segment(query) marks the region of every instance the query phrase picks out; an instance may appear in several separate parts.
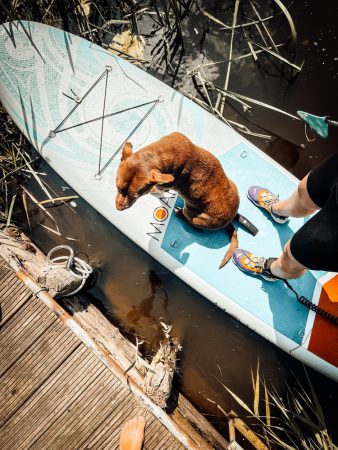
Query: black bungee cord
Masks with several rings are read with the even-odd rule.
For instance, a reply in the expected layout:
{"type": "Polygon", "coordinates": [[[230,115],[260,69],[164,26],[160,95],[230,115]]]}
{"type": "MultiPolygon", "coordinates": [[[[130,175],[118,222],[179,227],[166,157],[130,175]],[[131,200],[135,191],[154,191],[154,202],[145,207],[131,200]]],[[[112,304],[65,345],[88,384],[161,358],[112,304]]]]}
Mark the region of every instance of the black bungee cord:
{"type": "Polygon", "coordinates": [[[286,279],[280,278],[279,279],[283,281],[288,288],[295,294],[297,301],[309,309],[313,311],[317,314],[323,317],[336,325],[338,325],[338,316],[335,315],[320,307],[309,300],[304,296],[300,296],[290,284],[286,279]]]}

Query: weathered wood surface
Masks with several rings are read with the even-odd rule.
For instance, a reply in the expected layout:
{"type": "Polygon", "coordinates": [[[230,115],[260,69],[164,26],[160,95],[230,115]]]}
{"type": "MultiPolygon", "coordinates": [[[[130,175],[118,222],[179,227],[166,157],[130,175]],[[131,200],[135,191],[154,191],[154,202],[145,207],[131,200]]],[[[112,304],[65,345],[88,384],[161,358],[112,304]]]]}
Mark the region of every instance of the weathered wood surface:
{"type": "Polygon", "coordinates": [[[0,305],[2,313],[2,320],[0,326],[0,446],[1,450],[41,449],[118,449],[119,431],[124,421],[141,412],[146,416],[145,449],[179,449],[184,448],[160,422],[144,409],[143,405],[69,329],[59,321],[50,309],[33,297],[14,275],[1,266],[0,275],[0,305]]]}
{"type": "MultiPolygon", "coordinates": [[[[150,374],[146,379],[145,390],[156,404],[165,407],[166,401],[170,394],[174,368],[171,360],[166,364],[163,351],[161,360],[156,363],[157,373],[153,373],[155,366],[155,359],[151,368],[140,356],[135,347],[124,338],[117,328],[110,326],[109,322],[105,321],[101,313],[94,308],[90,308],[91,314],[87,314],[78,316],[80,325],[86,330],[90,332],[91,337],[104,346],[119,364],[140,386],[144,384],[144,378],[148,370],[150,374]]],[[[45,255],[15,226],[6,227],[0,225],[0,255],[12,266],[13,259],[40,285],[46,287],[52,296],[60,292],[69,291],[77,287],[79,281],[71,275],[73,273],[61,268],[50,269],[50,265],[45,255]]],[[[74,296],[70,301],[64,300],[72,314],[84,310],[84,304],[88,306],[86,301],[78,297],[74,296]]]]}
{"type": "Polygon", "coordinates": [[[155,401],[155,403],[164,408],[167,406],[167,401],[171,392],[171,388],[174,374],[176,367],[176,355],[180,348],[180,346],[177,340],[172,338],[168,335],[161,344],[159,349],[152,360],[143,382],[143,386],[147,395],[155,401]]]}
{"type": "Polygon", "coordinates": [[[146,366],[140,355],[137,351],[136,346],[123,337],[118,328],[112,325],[98,309],[87,300],[83,295],[77,295],[63,299],[62,303],[71,314],[74,319],[95,341],[102,349],[107,351],[122,368],[125,372],[135,362],[132,368],[128,371],[128,375],[136,381],[140,386],[146,373],[146,366]]]}
{"type": "Polygon", "coordinates": [[[46,257],[39,249],[21,230],[13,225],[6,227],[3,223],[0,227],[0,255],[9,265],[12,258],[16,259],[20,264],[32,277],[35,281],[44,286],[47,286],[51,295],[54,296],[61,292],[65,293],[70,292],[79,285],[79,280],[69,271],[61,267],[55,268],[51,268],[47,261],[46,257]]]}
{"type": "MultiPolygon", "coordinates": [[[[115,327],[82,295],[76,295],[71,297],[63,299],[63,304],[71,314],[73,318],[98,346],[112,357],[124,371],[128,371],[128,376],[134,380],[138,386],[142,386],[149,397],[158,405],[165,406],[170,393],[172,380],[175,368],[175,355],[179,347],[178,342],[161,348],[151,363],[146,362],[137,351],[136,346],[123,337],[119,330],[115,327]]],[[[59,278],[45,277],[47,263],[46,256],[22,233],[15,227],[4,228],[0,228],[0,255],[4,256],[9,264],[15,259],[13,266],[23,267],[32,277],[37,282],[44,281],[44,286],[51,282],[51,295],[55,294],[57,289],[61,290],[62,282],[59,278]]],[[[170,410],[174,412],[171,419],[176,423],[203,448],[211,447],[218,449],[227,448],[228,443],[180,393],[170,400],[170,410]]],[[[25,301],[23,286],[12,281],[14,293],[20,294],[20,302],[15,306],[10,302],[12,286],[9,284],[4,292],[3,309],[5,315],[7,310],[15,313],[25,301]]],[[[3,268],[4,277],[9,276],[7,270],[3,268]]]]}
{"type": "MultiPolygon", "coordinates": [[[[64,304],[74,319],[97,343],[102,349],[107,351],[121,366],[125,371],[135,362],[132,368],[128,371],[128,375],[136,381],[138,385],[144,386],[144,378],[147,374],[148,364],[139,354],[136,360],[136,346],[124,338],[118,329],[107,320],[94,305],[93,306],[82,294],[63,299],[64,304]]],[[[180,392],[176,392],[169,399],[169,409],[173,412],[171,416],[176,423],[197,441],[201,441],[201,449],[203,445],[204,438],[214,449],[227,449],[228,443],[180,392]]],[[[155,354],[154,364],[156,365],[157,358],[155,354]]]]}

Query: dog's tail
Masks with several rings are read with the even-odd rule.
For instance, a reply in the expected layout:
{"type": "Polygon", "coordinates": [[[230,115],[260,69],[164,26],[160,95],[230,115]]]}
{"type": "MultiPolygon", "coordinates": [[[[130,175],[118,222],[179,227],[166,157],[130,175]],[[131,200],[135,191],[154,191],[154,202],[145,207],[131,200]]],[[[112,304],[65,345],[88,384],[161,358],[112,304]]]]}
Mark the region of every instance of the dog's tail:
{"type": "Polygon", "coordinates": [[[234,249],[238,248],[238,239],[237,232],[233,224],[229,223],[225,228],[230,238],[230,246],[220,264],[219,269],[220,269],[226,265],[231,258],[234,249]]]}

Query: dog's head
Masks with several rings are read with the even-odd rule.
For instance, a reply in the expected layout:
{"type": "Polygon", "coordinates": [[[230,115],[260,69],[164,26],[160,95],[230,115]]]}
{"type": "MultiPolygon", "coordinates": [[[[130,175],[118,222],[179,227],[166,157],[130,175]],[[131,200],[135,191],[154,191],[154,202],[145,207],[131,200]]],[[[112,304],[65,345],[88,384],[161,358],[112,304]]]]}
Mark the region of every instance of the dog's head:
{"type": "Polygon", "coordinates": [[[133,153],[131,142],[126,142],[122,151],[121,161],[117,170],[116,185],[118,191],[116,197],[116,208],[121,211],[131,207],[137,199],[146,194],[157,184],[163,184],[172,182],[175,178],[171,175],[162,173],[156,169],[151,169],[151,162],[148,157],[144,162],[140,152],[133,153]]]}

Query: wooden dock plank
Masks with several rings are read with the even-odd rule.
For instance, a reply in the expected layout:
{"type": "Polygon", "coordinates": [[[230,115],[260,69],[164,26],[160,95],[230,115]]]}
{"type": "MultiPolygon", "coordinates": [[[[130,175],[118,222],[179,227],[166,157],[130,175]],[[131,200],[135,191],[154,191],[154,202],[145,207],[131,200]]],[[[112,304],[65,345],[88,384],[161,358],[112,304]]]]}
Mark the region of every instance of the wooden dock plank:
{"type": "Polygon", "coordinates": [[[51,375],[68,357],[81,344],[69,330],[58,321],[55,321],[48,330],[49,332],[42,335],[35,346],[31,348],[20,357],[0,379],[0,426],[14,414],[23,404],[51,375]]]}
{"type": "Polygon", "coordinates": [[[97,421],[101,422],[109,405],[111,398],[111,394],[116,386],[117,381],[111,378],[109,371],[104,370],[91,386],[90,385],[82,395],[59,417],[58,421],[51,426],[40,438],[38,442],[34,445],[34,448],[45,449],[57,447],[62,449],[66,446],[78,448],[82,441],[86,440],[95,428],[97,421]]]}
{"type": "Polygon", "coordinates": [[[171,434],[165,433],[165,428],[161,423],[160,430],[156,421],[154,421],[154,428],[150,429],[146,429],[144,446],[144,449],[148,450],[169,449],[171,450],[174,442],[176,442],[179,446],[179,450],[184,448],[171,434]]]}
{"type": "Polygon", "coordinates": [[[138,406],[137,401],[131,402],[128,394],[123,390],[114,395],[112,400],[113,406],[113,411],[109,411],[109,414],[101,421],[100,426],[96,428],[88,439],[79,446],[79,450],[91,449],[95,449],[99,448],[100,442],[104,441],[105,439],[109,439],[113,432],[114,427],[117,424],[123,424],[123,407],[119,415],[116,406],[120,404],[125,406],[132,403],[132,407],[138,406]]]}
{"type": "MultiPolygon", "coordinates": [[[[119,431],[124,422],[140,414],[146,415],[145,441],[143,448],[145,450],[153,450],[172,449],[163,445],[167,442],[170,444],[172,436],[160,422],[149,418],[142,407],[137,408],[137,404],[135,407],[126,407],[123,411],[121,427],[112,426],[110,431],[112,431],[100,445],[92,448],[106,449],[109,448],[118,449],[119,443],[119,431]]],[[[185,449],[180,443],[178,449],[185,449]]],[[[177,442],[174,437],[173,441],[177,442]]]]}
{"type": "Polygon", "coordinates": [[[158,433],[156,432],[157,428],[157,424],[155,422],[154,424],[155,428],[149,430],[145,436],[145,448],[152,450],[160,448],[170,448],[169,446],[165,446],[163,441],[161,440],[164,438],[166,442],[170,440],[173,437],[165,433],[158,433]]]}
{"type": "Polygon", "coordinates": [[[7,272],[3,271],[0,275],[1,284],[0,285],[0,301],[2,304],[2,301],[8,297],[12,297],[12,301],[16,301],[16,298],[13,296],[11,296],[11,289],[24,290],[28,291],[26,292],[31,292],[24,284],[20,283],[18,284],[17,276],[16,276],[14,272],[8,271],[7,272]]]}
{"type": "Polygon", "coordinates": [[[33,298],[29,302],[25,303],[18,313],[1,328],[0,339],[1,356],[0,363],[0,376],[34,343],[55,320],[53,313],[48,314],[44,309],[44,305],[39,301],[33,298]]]}
{"type": "Polygon", "coordinates": [[[14,272],[3,268],[0,274],[1,280],[1,285],[0,290],[5,293],[7,292],[7,287],[11,285],[11,283],[17,284],[15,280],[16,277],[14,272]]]}
{"type": "Polygon", "coordinates": [[[0,265],[0,304],[2,315],[0,326],[0,450],[21,450],[32,449],[36,450],[93,449],[118,449],[120,429],[125,421],[139,413],[146,416],[146,427],[145,450],[180,449],[184,448],[176,439],[144,406],[132,393],[83,343],[47,306],[33,296],[10,271],[0,265]]]}
{"type": "MultiPolygon", "coordinates": [[[[109,425],[106,419],[115,415],[116,411],[116,405],[121,401],[126,401],[126,404],[131,404],[132,400],[130,396],[130,392],[124,390],[120,390],[118,394],[115,392],[110,393],[109,398],[108,404],[104,405],[104,410],[100,405],[100,418],[97,418],[96,422],[91,423],[91,434],[86,433],[86,439],[79,442],[79,448],[96,448],[96,446],[90,446],[89,443],[99,436],[103,436],[109,429],[109,425]]],[[[116,426],[121,426],[118,422],[116,426]]]]}
{"type": "Polygon", "coordinates": [[[146,445],[148,449],[169,449],[171,450],[174,442],[173,436],[170,436],[166,434],[157,433],[153,433],[150,438],[146,445]]]}
{"type": "MultiPolygon", "coordinates": [[[[108,443],[113,449],[118,449],[119,440],[120,436],[119,430],[116,426],[112,429],[112,433],[110,437],[109,436],[109,441],[106,440],[103,448],[107,448],[108,443]]],[[[121,427],[127,421],[135,417],[143,412],[142,409],[138,409],[136,404],[134,408],[129,408],[131,407],[126,408],[121,425],[121,427]]],[[[149,429],[146,424],[145,431],[145,433],[149,434],[149,429]]],[[[153,424],[153,429],[156,433],[157,429],[157,421],[155,426],[155,428],[153,424]]],[[[147,446],[146,448],[144,445],[143,450],[147,450],[147,446]]]]}
{"type": "MultiPolygon", "coordinates": [[[[156,449],[160,447],[155,446],[155,448],[152,444],[153,439],[153,436],[157,434],[157,422],[156,420],[152,420],[152,418],[148,415],[147,417],[146,415],[147,421],[147,425],[145,431],[144,448],[148,450],[152,449],[156,449]]],[[[118,441],[119,436],[118,435],[116,436],[115,434],[115,441],[117,445],[118,441]]]]}
{"type": "Polygon", "coordinates": [[[110,446],[114,449],[113,441],[116,435],[119,434],[119,431],[125,421],[129,417],[130,413],[135,412],[136,408],[140,407],[139,402],[135,399],[130,400],[127,398],[121,401],[121,403],[116,410],[114,414],[111,415],[110,427],[106,429],[106,433],[96,442],[95,446],[90,447],[93,449],[105,449],[110,446]]]}
{"type": "Polygon", "coordinates": [[[47,450],[51,448],[78,448],[79,443],[90,434],[92,427],[88,419],[95,411],[98,416],[101,416],[102,410],[106,406],[104,402],[108,403],[107,401],[110,397],[110,389],[114,384],[114,380],[112,380],[108,371],[103,370],[95,380],[95,383],[90,384],[81,394],[62,414],[32,445],[33,450],[42,449],[47,450]],[[106,398],[104,398],[104,388],[106,388],[106,398]]]}
{"type": "MultiPolygon", "coordinates": [[[[116,389],[116,382],[114,386],[111,383],[106,385],[107,389],[107,392],[103,393],[104,397],[100,396],[95,403],[88,402],[84,405],[85,409],[84,413],[80,415],[82,420],[78,427],[78,434],[69,437],[67,444],[72,448],[80,448],[83,444],[84,448],[89,448],[87,443],[97,429],[101,428],[106,416],[111,413],[112,409],[111,402],[111,394],[114,389],[116,389]]],[[[66,428],[68,426],[66,421],[65,426],[66,428]]],[[[41,446],[41,450],[45,448],[41,446]]]]}
{"type": "Polygon", "coordinates": [[[12,302],[17,303],[17,298],[15,294],[16,291],[26,290],[28,293],[28,289],[22,284],[17,284],[17,278],[15,274],[11,272],[3,274],[3,278],[1,278],[0,295],[0,301],[2,306],[5,304],[6,300],[12,302]]]}
{"type": "Polygon", "coordinates": [[[66,384],[62,378],[54,384],[52,389],[48,388],[48,392],[43,396],[40,395],[38,401],[39,405],[37,419],[39,425],[36,430],[34,441],[59,419],[63,412],[69,409],[72,405],[89,387],[93,383],[95,384],[100,378],[103,371],[103,367],[96,367],[96,358],[90,358],[85,354],[77,367],[77,360],[72,367],[67,370],[66,379],[66,384]]]}
{"type": "Polygon", "coordinates": [[[24,404],[15,415],[10,418],[0,430],[0,448],[3,450],[17,448],[27,448],[44,432],[46,428],[52,425],[58,418],[76,399],[102,371],[104,367],[96,368],[97,359],[92,355],[88,355],[88,350],[81,346],[73,352],[61,366],[52,375],[24,404]]]}
{"type": "Polygon", "coordinates": [[[13,302],[13,297],[5,299],[1,304],[1,312],[2,316],[1,321],[1,325],[3,325],[21,308],[24,304],[32,299],[32,294],[25,289],[21,289],[16,292],[12,294],[14,295],[16,300],[17,301],[13,302]]]}
{"type": "Polygon", "coordinates": [[[32,298],[32,294],[30,290],[28,290],[26,286],[21,283],[18,286],[17,282],[12,289],[3,288],[0,293],[0,298],[1,318],[0,329],[21,307],[21,306],[31,298],[32,298]]]}

